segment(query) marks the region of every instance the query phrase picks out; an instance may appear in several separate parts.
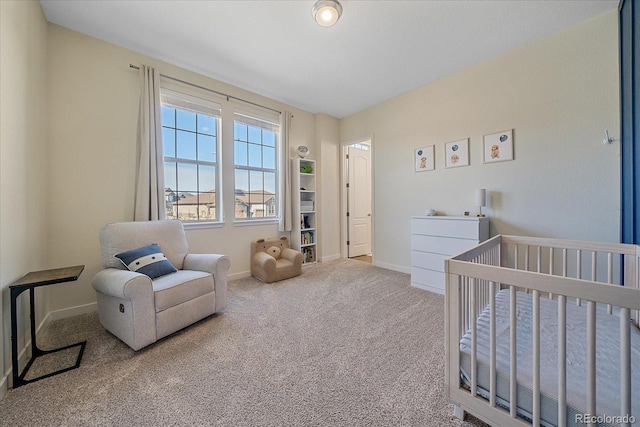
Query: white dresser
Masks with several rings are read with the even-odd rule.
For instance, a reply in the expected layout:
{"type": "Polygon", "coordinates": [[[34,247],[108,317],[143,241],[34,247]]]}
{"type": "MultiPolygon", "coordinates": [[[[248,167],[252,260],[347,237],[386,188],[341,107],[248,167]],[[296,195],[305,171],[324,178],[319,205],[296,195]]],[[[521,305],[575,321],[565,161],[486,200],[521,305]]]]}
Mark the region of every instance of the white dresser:
{"type": "Polygon", "coordinates": [[[445,259],[458,254],[489,238],[489,218],[446,216],[417,216],[411,218],[411,285],[423,289],[442,294],[445,292],[445,282],[444,263],[445,259]]]}

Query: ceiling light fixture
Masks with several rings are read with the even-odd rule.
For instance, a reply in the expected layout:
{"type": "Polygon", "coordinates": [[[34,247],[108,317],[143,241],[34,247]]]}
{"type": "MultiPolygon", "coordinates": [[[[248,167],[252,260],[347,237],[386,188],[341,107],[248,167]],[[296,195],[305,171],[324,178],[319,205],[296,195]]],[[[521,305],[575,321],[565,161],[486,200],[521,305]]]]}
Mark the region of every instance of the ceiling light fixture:
{"type": "Polygon", "coordinates": [[[340,17],[342,13],[342,7],[340,3],[336,0],[317,0],[312,9],[312,14],[317,23],[322,26],[327,27],[331,26],[337,22],[340,17]]]}

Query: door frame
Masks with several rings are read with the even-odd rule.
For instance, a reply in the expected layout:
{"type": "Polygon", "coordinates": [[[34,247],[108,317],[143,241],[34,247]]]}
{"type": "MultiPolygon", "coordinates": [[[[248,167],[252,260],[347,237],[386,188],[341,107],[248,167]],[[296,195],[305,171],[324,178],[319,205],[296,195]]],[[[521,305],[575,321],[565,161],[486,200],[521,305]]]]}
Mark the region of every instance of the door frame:
{"type": "Polygon", "coordinates": [[[372,262],[375,266],[375,222],[376,218],[375,211],[375,202],[374,197],[375,193],[374,168],[375,161],[374,146],[374,137],[373,136],[365,137],[347,141],[341,143],[340,156],[340,195],[341,199],[340,206],[340,218],[341,230],[340,234],[341,244],[341,258],[348,258],[347,235],[348,237],[348,225],[346,213],[348,208],[347,201],[347,190],[346,186],[348,178],[348,163],[346,157],[347,151],[347,147],[354,144],[361,144],[370,146],[370,172],[371,194],[371,211],[372,215],[371,222],[371,242],[372,262]]]}

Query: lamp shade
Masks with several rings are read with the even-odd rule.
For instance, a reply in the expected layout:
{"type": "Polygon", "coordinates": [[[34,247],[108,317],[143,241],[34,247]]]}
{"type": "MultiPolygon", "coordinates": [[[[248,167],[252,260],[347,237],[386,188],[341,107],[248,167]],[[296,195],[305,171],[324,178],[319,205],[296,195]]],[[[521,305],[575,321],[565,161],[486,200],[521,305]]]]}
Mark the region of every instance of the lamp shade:
{"type": "Polygon", "coordinates": [[[475,206],[480,207],[485,207],[486,205],[486,189],[476,189],[475,192],[475,206]]]}
{"type": "Polygon", "coordinates": [[[340,3],[336,0],[317,0],[312,9],[312,14],[314,18],[319,25],[327,27],[335,24],[340,17],[342,13],[342,7],[340,3]]]}

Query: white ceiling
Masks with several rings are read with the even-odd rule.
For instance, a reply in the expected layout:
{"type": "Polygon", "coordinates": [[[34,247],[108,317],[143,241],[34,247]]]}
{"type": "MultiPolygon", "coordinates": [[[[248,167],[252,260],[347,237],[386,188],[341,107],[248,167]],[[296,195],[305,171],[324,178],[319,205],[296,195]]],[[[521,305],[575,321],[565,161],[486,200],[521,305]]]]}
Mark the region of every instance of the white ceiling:
{"type": "Polygon", "coordinates": [[[342,0],[343,15],[334,27],[322,28],[313,21],[311,11],[314,1],[300,0],[279,1],[259,0],[248,1],[132,0],[124,1],[102,0],[40,0],[48,21],[179,66],[313,113],[321,112],[341,118],[491,58],[505,53],[540,38],[617,8],[619,0],[508,0],[424,1],[342,0]]]}

